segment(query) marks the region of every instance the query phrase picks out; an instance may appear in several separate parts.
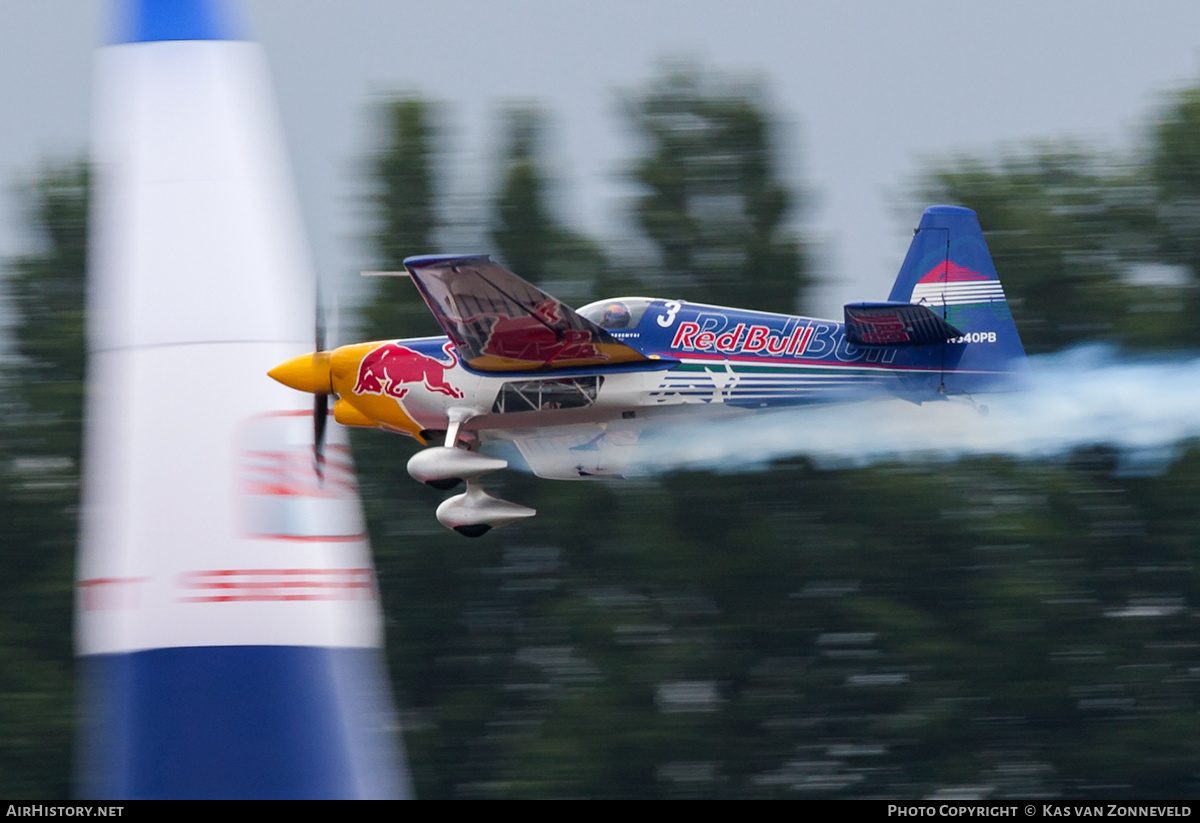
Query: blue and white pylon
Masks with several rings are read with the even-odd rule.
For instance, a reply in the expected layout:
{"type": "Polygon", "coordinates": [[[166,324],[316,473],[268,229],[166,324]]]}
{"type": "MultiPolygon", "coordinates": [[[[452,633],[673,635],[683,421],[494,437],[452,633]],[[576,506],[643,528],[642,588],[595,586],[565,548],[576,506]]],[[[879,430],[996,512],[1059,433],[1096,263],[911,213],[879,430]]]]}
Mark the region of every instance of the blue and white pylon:
{"type": "Polygon", "coordinates": [[[304,397],[266,377],[266,371],[312,342],[315,286],[263,54],[256,43],[235,39],[226,5],[212,0],[144,0],[124,4],[117,42],[100,50],[96,68],[89,313],[89,377],[81,544],[77,575],[77,644],[81,670],[82,706],[77,792],[84,797],[397,797],[410,792],[382,660],[382,621],[375,576],[345,435],[332,425],[323,482],[314,470],[312,412],[304,397]]]}

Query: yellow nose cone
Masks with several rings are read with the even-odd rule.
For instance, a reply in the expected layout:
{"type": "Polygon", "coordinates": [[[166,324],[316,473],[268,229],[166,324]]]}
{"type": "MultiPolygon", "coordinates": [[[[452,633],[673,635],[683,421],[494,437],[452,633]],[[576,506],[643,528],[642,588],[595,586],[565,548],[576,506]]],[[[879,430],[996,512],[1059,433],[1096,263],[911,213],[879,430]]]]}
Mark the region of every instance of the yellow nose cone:
{"type": "Polygon", "coordinates": [[[332,393],[329,352],[316,352],[297,357],[277,366],[268,372],[269,376],[290,388],[314,394],[327,395],[332,393]]]}

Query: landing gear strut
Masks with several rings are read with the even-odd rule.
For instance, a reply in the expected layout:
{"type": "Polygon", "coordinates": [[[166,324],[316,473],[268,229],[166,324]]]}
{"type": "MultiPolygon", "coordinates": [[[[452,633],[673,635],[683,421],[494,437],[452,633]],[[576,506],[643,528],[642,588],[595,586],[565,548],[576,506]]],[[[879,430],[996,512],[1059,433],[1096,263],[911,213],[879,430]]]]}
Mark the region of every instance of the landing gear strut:
{"type": "Polygon", "coordinates": [[[466,480],[466,491],[445,500],[437,509],[436,516],[441,524],[467,537],[480,537],[492,528],[534,516],[536,510],[490,496],[475,481],[484,474],[508,467],[507,461],[489,457],[457,447],[458,434],[462,424],[475,414],[470,409],[452,408],[448,412],[448,426],[444,445],[426,448],[413,456],[408,463],[408,472],[415,479],[440,490],[447,490],[466,480]]]}

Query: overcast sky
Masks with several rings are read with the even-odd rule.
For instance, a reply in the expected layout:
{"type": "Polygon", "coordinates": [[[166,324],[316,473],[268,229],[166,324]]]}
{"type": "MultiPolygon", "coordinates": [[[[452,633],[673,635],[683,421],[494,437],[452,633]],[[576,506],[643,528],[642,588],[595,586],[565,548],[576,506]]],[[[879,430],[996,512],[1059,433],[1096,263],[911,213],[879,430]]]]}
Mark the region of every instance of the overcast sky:
{"type": "MultiPolygon", "coordinates": [[[[784,120],[786,172],[809,196],[804,229],[829,251],[818,272],[830,281],[816,304],[821,313],[838,317],[843,301],[885,298],[920,211],[908,194],[923,160],[964,152],[991,155],[999,148],[1042,138],[1072,137],[1107,147],[1129,146],[1166,93],[1196,79],[1200,65],[1200,2],[920,2],[805,3],[782,0],[707,2],[703,0],[441,0],[421,3],[392,0],[250,0],[241,11],[249,34],[264,43],[275,82],[314,255],[323,274],[344,277],[370,262],[362,243],[362,160],[374,147],[372,112],[378,101],[397,91],[414,91],[447,102],[452,122],[463,131],[452,148],[458,185],[484,187],[496,131],[496,110],[507,100],[539,100],[556,117],[551,145],[554,168],[565,191],[562,219],[603,237],[618,236],[621,201],[630,194],[619,175],[633,148],[615,108],[620,92],[642,86],[666,59],[688,56],[715,70],[764,80],[776,113],[784,120]]],[[[11,187],[46,160],[83,154],[88,140],[91,54],[108,35],[108,4],[93,0],[0,0],[0,255],[27,248],[11,187]]]]}

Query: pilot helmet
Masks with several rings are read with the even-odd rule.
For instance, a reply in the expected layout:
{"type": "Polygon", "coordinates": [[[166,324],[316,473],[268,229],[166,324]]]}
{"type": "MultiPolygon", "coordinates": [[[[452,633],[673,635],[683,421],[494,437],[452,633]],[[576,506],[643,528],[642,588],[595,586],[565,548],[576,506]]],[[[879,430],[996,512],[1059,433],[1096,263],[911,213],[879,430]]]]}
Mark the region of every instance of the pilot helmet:
{"type": "Polygon", "coordinates": [[[615,301],[605,306],[604,311],[600,325],[605,328],[626,328],[630,320],[630,314],[629,310],[624,303],[615,301]]]}

